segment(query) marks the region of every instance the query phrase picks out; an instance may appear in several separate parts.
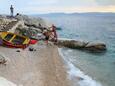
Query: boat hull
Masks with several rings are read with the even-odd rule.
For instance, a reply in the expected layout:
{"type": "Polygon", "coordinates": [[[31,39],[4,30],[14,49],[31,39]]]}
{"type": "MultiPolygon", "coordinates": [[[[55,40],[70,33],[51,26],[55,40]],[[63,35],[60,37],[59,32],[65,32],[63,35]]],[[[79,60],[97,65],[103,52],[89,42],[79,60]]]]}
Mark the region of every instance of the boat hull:
{"type": "Polygon", "coordinates": [[[30,42],[30,39],[27,37],[18,35],[13,33],[7,32],[2,32],[0,35],[2,40],[2,44],[7,47],[14,48],[23,48],[24,49],[29,46],[30,42]],[[12,35],[12,38],[11,36],[7,37],[9,36],[7,35],[12,35]],[[10,37],[10,38],[9,39],[9,37],[10,37]]]}
{"type": "Polygon", "coordinates": [[[11,48],[20,48],[24,49],[30,45],[28,44],[13,44],[7,41],[3,40],[3,45],[8,47],[11,48]]]}

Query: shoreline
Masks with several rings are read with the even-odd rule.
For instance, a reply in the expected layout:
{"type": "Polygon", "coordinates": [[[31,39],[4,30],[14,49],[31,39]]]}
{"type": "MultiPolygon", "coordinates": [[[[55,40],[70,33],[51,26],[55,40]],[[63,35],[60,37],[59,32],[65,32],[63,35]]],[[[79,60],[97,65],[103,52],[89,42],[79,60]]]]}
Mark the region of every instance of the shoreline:
{"type": "MultiPolygon", "coordinates": [[[[87,86],[85,85],[90,86],[103,86],[102,83],[101,83],[98,81],[94,79],[90,76],[85,73],[85,71],[80,70],[80,68],[75,66],[68,58],[65,58],[71,55],[67,54],[67,51],[66,54],[64,52],[62,48],[58,48],[59,53],[63,59],[67,70],[68,76],[71,82],[72,82],[72,86],[87,86]]],[[[71,51],[70,49],[69,52],[71,51]]]]}
{"type": "Polygon", "coordinates": [[[15,49],[0,47],[1,48],[0,51],[5,57],[9,59],[7,65],[5,66],[1,64],[0,67],[0,76],[3,77],[8,80],[12,82],[18,86],[51,86],[71,86],[71,82],[67,77],[67,72],[63,62],[62,59],[59,54],[58,49],[56,46],[52,45],[51,46],[37,45],[36,47],[35,45],[36,51],[32,51],[32,52],[28,50],[28,48],[24,50],[19,49],[15,49]],[[16,52],[16,50],[20,50],[20,52],[16,52]]]}

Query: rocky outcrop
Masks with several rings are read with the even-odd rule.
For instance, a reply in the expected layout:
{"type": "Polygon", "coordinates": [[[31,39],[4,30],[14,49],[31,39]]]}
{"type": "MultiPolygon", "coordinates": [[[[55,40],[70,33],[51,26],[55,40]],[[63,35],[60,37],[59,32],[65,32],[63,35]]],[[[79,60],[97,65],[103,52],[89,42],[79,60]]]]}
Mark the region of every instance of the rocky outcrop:
{"type": "Polygon", "coordinates": [[[18,15],[17,14],[16,19],[21,20],[23,20],[25,24],[26,25],[30,27],[31,26],[37,28],[39,27],[39,23],[40,24],[44,27],[48,26],[46,25],[46,21],[45,21],[41,18],[37,18],[31,17],[24,15],[18,15]]]}
{"type": "Polygon", "coordinates": [[[107,50],[106,49],[106,44],[101,42],[86,42],[82,41],[70,40],[58,40],[58,44],[57,42],[58,45],[70,48],[75,49],[79,49],[86,50],[94,52],[99,52],[107,50]]]}
{"type": "MultiPolygon", "coordinates": [[[[0,15],[0,24],[1,28],[0,26],[0,31],[9,31],[9,28],[13,25],[15,25],[10,23],[14,22],[14,24],[16,20],[17,21],[22,22],[23,20],[24,25],[24,29],[26,25],[27,28],[31,28],[29,27],[37,29],[41,29],[41,27],[46,28],[50,26],[47,25],[47,21],[44,20],[44,19],[37,17],[37,18],[30,16],[24,15],[18,14],[20,15],[16,15],[16,16],[12,18],[6,15],[0,15]],[[40,25],[41,25],[41,26],[40,27],[40,25]],[[4,28],[5,27],[7,28],[4,28]]],[[[18,26],[17,27],[18,29],[18,26]]]]}
{"type": "Polygon", "coordinates": [[[15,24],[17,20],[14,18],[9,18],[9,17],[4,15],[0,15],[0,31],[9,31],[9,29],[11,29],[15,24]]]}
{"type": "Polygon", "coordinates": [[[64,46],[70,48],[77,49],[75,48],[80,49],[81,49],[85,47],[87,44],[87,43],[79,41],[71,40],[58,40],[58,45],[64,46]]]}
{"type": "Polygon", "coordinates": [[[106,49],[106,44],[101,42],[90,42],[84,47],[88,50],[93,51],[105,51],[106,49]]]}
{"type": "Polygon", "coordinates": [[[13,21],[11,22],[7,25],[6,26],[4,29],[4,31],[8,31],[14,27],[17,23],[19,21],[13,21]]]}

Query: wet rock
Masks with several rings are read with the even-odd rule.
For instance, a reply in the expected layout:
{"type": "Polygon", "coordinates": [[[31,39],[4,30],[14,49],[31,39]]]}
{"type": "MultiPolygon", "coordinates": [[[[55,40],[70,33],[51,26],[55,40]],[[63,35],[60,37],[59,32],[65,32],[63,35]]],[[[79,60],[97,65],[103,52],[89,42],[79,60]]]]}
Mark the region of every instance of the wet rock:
{"type": "Polygon", "coordinates": [[[85,79],[81,77],[77,77],[77,80],[81,80],[80,81],[85,79]]]}
{"type": "Polygon", "coordinates": [[[86,42],[82,41],[70,40],[58,40],[58,43],[56,43],[60,46],[62,46],[74,49],[79,49],[91,51],[95,52],[106,51],[106,44],[101,42],[86,42]]]}
{"type": "Polygon", "coordinates": [[[93,51],[105,51],[106,49],[106,45],[104,43],[100,42],[89,42],[86,46],[85,48],[88,50],[93,51]]]}
{"type": "Polygon", "coordinates": [[[83,48],[88,44],[86,43],[81,41],[69,40],[59,40],[57,44],[65,47],[76,49],[76,48],[79,49],[83,48]]]}

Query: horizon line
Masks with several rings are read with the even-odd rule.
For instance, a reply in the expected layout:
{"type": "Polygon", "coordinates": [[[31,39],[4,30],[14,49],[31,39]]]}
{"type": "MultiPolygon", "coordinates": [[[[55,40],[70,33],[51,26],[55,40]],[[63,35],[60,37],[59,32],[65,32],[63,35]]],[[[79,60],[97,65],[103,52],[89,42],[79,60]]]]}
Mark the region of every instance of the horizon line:
{"type": "MultiPolygon", "coordinates": [[[[46,13],[28,13],[29,14],[24,13],[20,13],[20,14],[25,15],[37,15],[35,14],[39,15],[40,14],[40,15],[47,14],[74,14],[74,13],[78,14],[91,13],[101,13],[110,14],[108,13],[113,14],[115,14],[115,12],[69,12],[71,13],[67,12],[50,12],[46,13]]],[[[0,14],[1,15],[9,15],[11,14],[2,13],[4,14],[0,14]]],[[[15,12],[15,14],[16,14],[16,13],[15,12]]]]}

